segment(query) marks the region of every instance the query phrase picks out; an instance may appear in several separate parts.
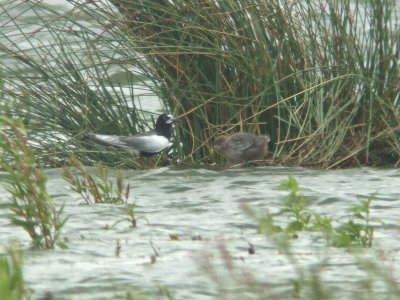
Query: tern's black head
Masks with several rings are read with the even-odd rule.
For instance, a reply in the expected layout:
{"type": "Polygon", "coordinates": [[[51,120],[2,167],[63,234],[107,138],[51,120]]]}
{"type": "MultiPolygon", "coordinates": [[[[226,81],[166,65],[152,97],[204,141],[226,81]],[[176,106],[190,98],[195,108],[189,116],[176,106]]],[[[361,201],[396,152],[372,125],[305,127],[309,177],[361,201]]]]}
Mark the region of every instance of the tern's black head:
{"type": "Polygon", "coordinates": [[[171,135],[171,129],[172,123],[176,121],[176,119],[170,114],[168,114],[164,113],[159,116],[156,122],[155,129],[155,131],[159,134],[164,136],[169,139],[170,139],[171,135]]]}

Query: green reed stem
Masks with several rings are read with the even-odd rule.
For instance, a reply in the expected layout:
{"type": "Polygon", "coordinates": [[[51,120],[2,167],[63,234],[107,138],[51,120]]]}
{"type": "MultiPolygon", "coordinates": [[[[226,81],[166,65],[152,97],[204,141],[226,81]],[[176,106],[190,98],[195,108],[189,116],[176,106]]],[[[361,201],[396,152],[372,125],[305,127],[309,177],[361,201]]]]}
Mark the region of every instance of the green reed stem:
{"type": "Polygon", "coordinates": [[[0,124],[4,128],[0,130],[0,148],[2,151],[2,155],[0,159],[0,164],[3,170],[7,172],[6,178],[7,188],[10,194],[10,208],[12,212],[10,219],[13,224],[21,227],[30,235],[33,248],[45,248],[47,249],[54,248],[56,244],[62,247],[66,246],[60,241],[60,233],[62,228],[68,219],[62,216],[64,205],[57,209],[52,198],[48,193],[46,189],[46,178],[41,169],[37,167],[34,152],[29,148],[26,132],[22,122],[10,119],[6,117],[0,117],[0,124]]]}

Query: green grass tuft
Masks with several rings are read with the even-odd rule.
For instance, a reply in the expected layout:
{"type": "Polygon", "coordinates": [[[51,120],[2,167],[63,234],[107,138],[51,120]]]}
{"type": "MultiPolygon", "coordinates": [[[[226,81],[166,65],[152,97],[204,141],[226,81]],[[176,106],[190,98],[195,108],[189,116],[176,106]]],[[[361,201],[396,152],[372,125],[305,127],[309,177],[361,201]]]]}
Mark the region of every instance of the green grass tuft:
{"type": "Polygon", "coordinates": [[[72,156],[69,159],[71,164],[77,171],[80,174],[76,177],[68,166],[63,166],[63,178],[69,183],[72,190],[80,194],[87,204],[105,203],[112,204],[116,204],[127,203],[129,197],[130,185],[128,184],[124,186],[123,181],[122,170],[117,170],[115,185],[108,177],[107,168],[103,165],[101,163],[96,165],[97,175],[98,179],[95,179],[76,157],[72,156]]]}
{"type": "Polygon", "coordinates": [[[371,218],[371,203],[376,195],[371,195],[367,200],[361,200],[359,204],[352,207],[349,210],[351,214],[346,221],[329,216],[318,214],[308,207],[312,203],[312,199],[305,197],[299,193],[299,185],[295,177],[289,176],[288,179],[282,180],[279,187],[288,192],[287,196],[283,197],[279,214],[275,217],[269,213],[259,215],[249,207],[244,205],[245,212],[253,218],[258,220],[258,231],[261,233],[274,236],[283,242],[282,247],[287,247],[286,237],[291,235],[297,237],[297,232],[304,231],[312,231],[322,233],[328,246],[339,247],[372,247],[374,238],[374,228],[371,221],[382,223],[380,219],[375,218],[371,218]],[[288,219],[287,224],[280,226],[276,225],[278,216],[283,216],[288,219]],[[287,234],[282,237],[281,233],[287,234]]]}
{"type": "Polygon", "coordinates": [[[2,299],[13,300],[20,300],[25,299],[26,294],[25,291],[25,286],[23,278],[23,269],[22,271],[23,258],[22,251],[20,250],[18,245],[11,244],[6,247],[6,252],[4,255],[0,255],[0,294],[2,299]]]}
{"type": "Polygon", "coordinates": [[[0,148],[2,152],[0,159],[0,165],[3,170],[7,172],[6,178],[7,188],[10,193],[10,202],[9,206],[12,212],[10,219],[13,224],[21,227],[28,233],[31,238],[33,247],[51,249],[57,245],[61,247],[66,247],[60,240],[60,236],[61,230],[67,220],[63,215],[64,205],[57,209],[53,200],[46,190],[46,178],[41,169],[37,167],[34,153],[30,148],[27,142],[27,137],[25,129],[21,121],[13,120],[3,116],[0,116],[0,148]]]}

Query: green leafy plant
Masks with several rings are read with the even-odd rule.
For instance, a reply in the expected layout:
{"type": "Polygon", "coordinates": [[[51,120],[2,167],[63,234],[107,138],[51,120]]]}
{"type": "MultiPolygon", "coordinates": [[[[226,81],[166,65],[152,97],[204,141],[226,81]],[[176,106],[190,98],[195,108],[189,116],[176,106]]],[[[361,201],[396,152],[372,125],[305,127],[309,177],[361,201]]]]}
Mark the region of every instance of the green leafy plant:
{"type": "Polygon", "coordinates": [[[6,253],[0,256],[0,291],[1,299],[14,300],[20,300],[24,299],[25,292],[22,267],[23,259],[22,253],[18,245],[14,244],[9,244],[6,249],[6,253]]]}
{"type": "MultiPolygon", "coordinates": [[[[298,231],[318,231],[323,233],[328,245],[339,247],[371,247],[373,242],[374,234],[374,228],[371,224],[370,207],[375,195],[371,195],[367,200],[361,200],[359,204],[349,209],[351,214],[346,222],[338,221],[339,225],[335,227],[334,225],[335,218],[328,216],[324,216],[312,211],[308,206],[312,200],[304,196],[299,193],[299,185],[295,177],[289,176],[288,179],[282,180],[279,187],[289,192],[282,200],[282,206],[279,215],[288,217],[287,225],[284,227],[275,225],[276,219],[271,214],[267,213],[260,216],[255,213],[250,207],[243,206],[248,215],[258,220],[258,231],[265,234],[286,233],[294,233],[298,231]]],[[[374,220],[380,222],[379,218],[374,220]]],[[[281,241],[284,242],[285,238],[281,241]]]]}
{"type": "Polygon", "coordinates": [[[350,209],[351,215],[349,221],[339,226],[333,233],[333,238],[332,245],[339,247],[355,245],[358,245],[362,247],[371,247],[373,242],[374,234],[374,227],[370,224],[371,220],[370,213],[370,206],[373,199],[375,195],[371,195],[368,199],[360,201],[360,204],[355,206],[350,209]]]}
{"type": "Polygon", "coordinates": [[[78,171],[79,175],[75,176],[69,167],[65,166],[63,168],[63,177],[71,186],[72,190],[80,194],[87,204],[100,203],[111,203],[109,204],[127,203],[131,186],[128,184],[124,188],[122,171],[118,169],[116,176],[116,184],[109,180],[106,167],[100,163],[96,165],[98,181],[85,168],[76,157],[72,156],[69,159],[72,166],[78,171]]]}
{"type": "Polygon", "coordinates": [[[299,185],[296,179],[292,176],[288,176],[288,179],[282,180],[279,186],[282,190],[288,191],[288,195],[283,198],[281,208],[278,214],[287,216],[290,220],[284,229],[281,226],[275,225],[274,217],[269,213],[259,216],[248,207],[244,206],[245,211],[254,218],[258,218],[258,231],[261,233],[274,233],[283,231],[289,233],[308,229],[311,225],[312,222],[313,212],[308,209],[307,206],[311,201],[311,199],[305,197],[299,193],[299,185]]]}
{"type": "MultiPolygon", "coordinates": [[[[398,299],[400,295],[400,287],[390,266],[391,258],[386,257],[387,252],[372,248],[375,228],[372,223],[382,221],[371,216],[371,205],[376,194],[372,194],[368,199],[362,200],[348,210],[349,214],[345,221],[335,219],[334,217],[317,214],[309,207],[311,200],[301,195],[299,184],[294,177],[290,176],[286,179],[281,181],[280,186],[289,193],[282,199],[279,217],[287,217],[285,226],[277,226],[276,216],[269,213],[260,215],[248,206],[243,204],[244,211],[258,223],[258,231],[264,234],[274,247],[278,249],[282,258],[293,271],[292,276],[286,280],[282,280],[278,283],[269,283],[268,276],[264,276],[265,280],[259,280],[253,275],[238,269],[234,256],[227,249],[226,245],[222,244],[219,250],[222,262],[216,266],[209,261],[214,255],[207,255],[206,260],[202,262],[201,268],[217,286],[221,294],[220,298],[227,298],[234,293],[236,297],[241,291],[245,295],[253,294],[255,299],[307,299],[324,300],[342,298],[343,294],[336,286],[326,279],[326,272],[330,272],[332,265],[330,258],[331,247],[326,248],[326,255],[317,261],[304,266],[302,254],[297,255],[299,250],[294,250],[293,238],[298,231],[318,231],[326,235],[327,246],[350,248],[351,251],[344,251],[346,263],[350,262],[359,272],[354,273],[357,280],[347,283],[350,287],[351,294],[345,294],[355,299],[374,299],[378,298],[393,299],[398,299]],[[358,251],[360,247],[371,248],[364,251],[358,251]],[[226,287],[240,287],[239,289],[226,287]],[[239,275],[246,274],[245,278],[239,275]]],[[[347,272],[338,267],[335,272],[347,272]]],[[[252,254],[257,253],[257,249],[253,249],[252,254]]]]}
{"type": "Polygon", "coordinates": [[[309,225],[312,213],[307,210],[307,206],[312,200],[299,194],[299,187],[298,183],[294,177],[290,176],[289,175],[288,179],[281,181],[280,186],[283,189],[289,191],[289,194],[283,198],[282,202],[283,208],[281,209],[281,213],[287,214],[295,220],[288,223],[286,230],[289,231],[299,231],[305,229],[309,225]]]}
{"type": "Polygon", "coordinates": [[[128,204],[122,209],[122,213],[125,217],[125,218],[115,223],[114,226],[119,223],[125,221],[129,222],[130,223],[132,228],[136,228],[137,224],[137,222],[139,219],[143,219],[147,221],[148,220],[144,217],[137,217],[136,214],[136,209],[135,211],[136,205],[134,204],[128,204]]]}
{"type": "Polygon", "coordinates": [[[29,147],[25,128],[21,120],[15,120],[2,116],[0,116],[0,123],[3,129],[0,129],[0,147],[3,152],[0,158],[0,164],[3,170],[7,171],[5,178],[8,185],[7,189],[10,193],[10,207],[12,214],[10,218],[12,223],[23,228],[30,236],[32,240],[32,244],[34,248],[53,248],[56,244],[61,247],[66,247],[59,239],[61,230],[68,218],[62,216],[64,205],[57,209],[51,197],[46,190],[46,178],[42,170],[36,166],[35,155],[33,151],[29,147]]]}

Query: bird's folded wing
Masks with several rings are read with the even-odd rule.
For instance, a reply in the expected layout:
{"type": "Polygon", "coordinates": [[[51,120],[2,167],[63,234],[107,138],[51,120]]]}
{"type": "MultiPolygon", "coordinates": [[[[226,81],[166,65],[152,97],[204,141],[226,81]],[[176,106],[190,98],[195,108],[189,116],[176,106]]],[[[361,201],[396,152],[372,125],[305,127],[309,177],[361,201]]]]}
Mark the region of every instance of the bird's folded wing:
{"type": "Polygon", "coordinates": [[[251,136],[243,135],[240,135],[236,136],[232,136],[229,143],[230,148],[234,151],[243,151],[247,149],[253,145],[254,141],[254,140],[251,136]]]}
{"type": "Polygon", "coordinates": [[[113,135],[94,134],[90,134],[89,137],[94,140],[98,143],[100,144],[107,145],[111,146],[111,145],[115,146],[119,146],[121,147],[125,146],[125,143],[121,141],[119,136],[113,135]]]}
{"type": "Polygon", "coordinates": [[[124,146],[136,149],[142,152],[152,153],[156,153],[161,151],[165,148],[170,144],[168,139],[163,136],[159,135],[136,135],[134,136],[120,137],[120,142],[124,143],[124,146]]]}

